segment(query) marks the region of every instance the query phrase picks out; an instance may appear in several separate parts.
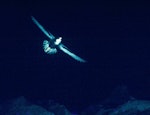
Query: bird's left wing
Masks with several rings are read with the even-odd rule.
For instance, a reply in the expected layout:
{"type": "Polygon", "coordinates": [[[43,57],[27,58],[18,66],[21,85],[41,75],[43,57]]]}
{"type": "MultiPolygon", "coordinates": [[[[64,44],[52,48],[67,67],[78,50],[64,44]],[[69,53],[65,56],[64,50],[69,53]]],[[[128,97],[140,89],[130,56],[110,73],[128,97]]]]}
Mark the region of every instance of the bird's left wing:
{"type": "Polygon", "coordinates": [[[76,55],[70,51],[68,49],[65,45],[61,44],[59,45],[59,49],[63,51],[63,52],[67,54],[76,60],[80,62],[87,62],[85,60],[76,55]]]}
{"type": "Polygon", "coordinates": [[[55,38],[51,33],[46,31],[42,25],[32,16],[31,17],[33,21],[39,28],[47,37],[51,39],[55,39],[55,38]]]}

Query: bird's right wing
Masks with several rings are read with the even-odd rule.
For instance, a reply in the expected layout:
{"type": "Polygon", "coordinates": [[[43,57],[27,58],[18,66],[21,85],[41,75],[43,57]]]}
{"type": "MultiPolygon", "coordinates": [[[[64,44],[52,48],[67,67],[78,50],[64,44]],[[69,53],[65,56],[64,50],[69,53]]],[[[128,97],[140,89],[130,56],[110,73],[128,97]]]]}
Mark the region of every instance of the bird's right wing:
{"type": "Polygon", "coordinates": [[[86,61],[73,53],[69,51],[67,47],[62,44],[60,44],[59,47],[59,49],[63,51],[63,52],[67,54],[76,60],[80,62],[86,62],[86,61]]]}
{"type": "Polygon", "coordinates": [[[46,36],[52,40],[52,39],[56,39],[55,38],[51,33],[46,31],[42,25],[32,16],[31,17],[33,21],[39,28],[46,36]]]}

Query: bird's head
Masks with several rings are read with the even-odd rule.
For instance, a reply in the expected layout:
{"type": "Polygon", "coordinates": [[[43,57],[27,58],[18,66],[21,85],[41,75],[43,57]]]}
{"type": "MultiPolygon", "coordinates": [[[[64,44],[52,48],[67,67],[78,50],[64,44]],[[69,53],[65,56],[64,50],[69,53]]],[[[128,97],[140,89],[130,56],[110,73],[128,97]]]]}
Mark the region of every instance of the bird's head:
{"type": "Polygon", "coordinates": [[[61,43],[62,39],[62,37],[58,37],[60,38],[56,39],[55,43],[54,41],[55,45],[59,45],[61,43]]]}

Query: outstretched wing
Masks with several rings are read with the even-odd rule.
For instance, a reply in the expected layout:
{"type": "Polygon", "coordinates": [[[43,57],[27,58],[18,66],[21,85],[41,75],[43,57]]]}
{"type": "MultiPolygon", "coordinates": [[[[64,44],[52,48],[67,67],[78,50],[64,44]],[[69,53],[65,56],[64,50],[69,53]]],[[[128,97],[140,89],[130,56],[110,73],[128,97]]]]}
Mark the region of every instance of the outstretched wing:
{"type": "Polygon", "coordinates": [[[59,49],[63,51],[63,52],[67,54],[76,60],[80,62],[86,62],[86,61],[73,53],[69,51],[67,47],[62,44],[60,44],[59,47],[59,49]]]}
{"type": "Polygon", "coordinates": [[[55,39],[55,38],[51,33],[46,31],[42,25],[32,16],[31,17],[33,21],[39,28],[47,37],[51,39],[55,39]]]}

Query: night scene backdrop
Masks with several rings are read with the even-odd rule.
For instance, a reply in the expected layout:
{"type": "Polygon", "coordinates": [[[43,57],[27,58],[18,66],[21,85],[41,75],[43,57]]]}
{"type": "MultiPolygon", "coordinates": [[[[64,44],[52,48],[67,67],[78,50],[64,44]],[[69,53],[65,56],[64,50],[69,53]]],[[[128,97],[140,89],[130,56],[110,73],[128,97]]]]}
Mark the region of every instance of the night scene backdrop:
{"type": "Polygon", "coordinates": [[[148,5],[135,2],[109,2],[111,1],[97,3],[83,2],[73,2],[45,1],[14,1],[1,3],[0,8],[0,63],[0,99],[6,99],[23,96],[31,100],[45,99],[51,99],[64,105],[69,109],[75,111],[79,111],[90,105],[99,103],[108,97],[114,88],[120,85],[126,85],[129,89],[132,96],[141,99],[150,99],[150,95],[149,91],[150,85],[150,9],[148,5]],[[43,50],[42,46],[43,40],[48,39],[31,20],[31,16],[33,16],[49,31],[57,37],[62,36],[62,43],[66,45],[73,52],[88,61],[85,63],[81,63],[76,61],[60,51],[54,55],[47,55],[43,50]]]}

